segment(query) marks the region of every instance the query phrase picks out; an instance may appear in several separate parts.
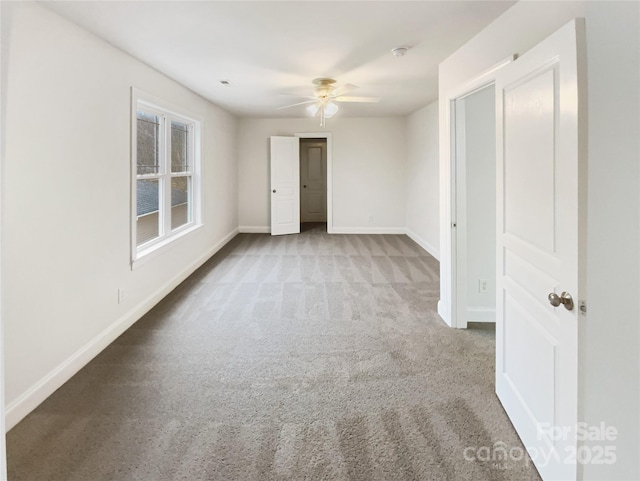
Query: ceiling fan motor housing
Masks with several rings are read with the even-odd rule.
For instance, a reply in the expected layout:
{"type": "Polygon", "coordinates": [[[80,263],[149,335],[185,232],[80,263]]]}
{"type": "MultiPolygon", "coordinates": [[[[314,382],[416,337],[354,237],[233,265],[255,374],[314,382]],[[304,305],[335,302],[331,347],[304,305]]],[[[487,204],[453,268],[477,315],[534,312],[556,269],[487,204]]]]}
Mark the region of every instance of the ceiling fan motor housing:
{"type": "Polygon", "coordinates": [[[312,81],[316,86],[314,90],[316,96],[320,98],[326,98],[331,92],[334,88],[333,84],[335,84],[336,80],[329,78],[317,78],[312,81]]]}

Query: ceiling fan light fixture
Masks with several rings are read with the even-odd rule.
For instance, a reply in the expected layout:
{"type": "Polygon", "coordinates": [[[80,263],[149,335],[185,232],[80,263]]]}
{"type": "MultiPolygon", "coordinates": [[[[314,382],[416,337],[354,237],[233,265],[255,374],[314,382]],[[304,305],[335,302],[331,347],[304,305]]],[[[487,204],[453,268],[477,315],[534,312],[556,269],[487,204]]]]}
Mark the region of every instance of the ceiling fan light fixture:
{"type": "Polygon", "coordinates": [[[339,108],[337,104],[333,102],[329,102],[324,105],[324,112],[325,118],[330,118],[337,113],[337,112],[339,108]]]}
{"type": "Polygon", "coordinates": [[[339,102],[358,102],[377,103],[380,99],[376,97],[344,96],[344,94],[358,88],[356,85],[346,84],[338,88],[334,87],[336,80],[328,78],[318,78],[313,80],[314,88],[313,95],[309,96],[290,94],[284,94],[298,96],[307,100],[276,108],[280,110],[304,105],[306,110],[311,117],[320,117],[320,127],[325,127],[325,120],[331,118],[339,111],[339,102]]]}
{"type": "Polygon", "coordinates": [[[318,112],[320,107],[318,103],[314,103],[307,106],[306,109],[310,116],[314,117],[316,116],[318,112]]]}

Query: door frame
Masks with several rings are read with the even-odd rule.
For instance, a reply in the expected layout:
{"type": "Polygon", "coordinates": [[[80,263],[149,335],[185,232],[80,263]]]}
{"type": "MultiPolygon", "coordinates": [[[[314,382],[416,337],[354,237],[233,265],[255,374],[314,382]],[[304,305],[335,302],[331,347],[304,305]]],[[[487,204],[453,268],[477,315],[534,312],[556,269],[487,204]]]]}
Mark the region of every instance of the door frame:
{"type": "Polygon", "coordinates": [[[327,194],[327,161],[326,157],[327,145],[326,139],[322,138],[312,138],[308,139],[300,138],[299,144],[300,148],[300,186],[300,220],[301,224],[305,222],[319,222],[327,224],[327,204],[326,200],[327,194]],[[316,194],[324,195],[325,200],[319,208],[324,210],[316,220],[303,219],[307,213],[307,195],[310,191],[307,190],[306,184],[313,184],[309,178],[309,167],[308,163],[309,157],[309,150],[312,146],[321,150],[320,166],[321,188],[316,190],[316,194]]]}
{"type": "Polygon", "coordinates": [[[495,83],[493,79],[451,100],[450,105],[451,118],[450,122],[451,148],[451,216],[452,287],[452,320],[455,319],[455,325],[451,326],[462,329],[467,329],[469,313],[467,268],[468,264],[468,228],[466,204],[467,186],[467,167],[466,126],[464,126],[466,114],[466,109],[458,114],[457,103],[476,93],[492,88],[495,92],[495,83]],[[457,148],[459,143],[462,148],[457,148]],[[462,128],[458,129],[462,122],[462,128]]]}
{"type": "Polygon", "coordinates": [[[326,168],[327,166],[326,175],[327,175],[326,182],[327,222],[327,233],[332,234],[333,230],[332,194],[332,133],[328,132],[321,132],[319,133],[312,132],[308,133],[295,133],[294,136],[301,138],[322,138],[326,139],[326,168]]]}
{"type": "MultiPolygon", "coordinates": [[[[444,148],[445,163],[449,168],[449,172],[440,174],[448,177],[444,182],[440,181],[442,206],[441,211],[441,246],[449,246],[451,255],[449,269],[441,269],[441,298],[438,302],[438,313],[451,328],[467,328],[466,317],[460,315],[461,309],[466,310],[467,299],[466,292],[466,285],[467,279],[459,274],[466,271],[466,243],[457,243],[457,213],[456,198],[457,194],[456,185],[457,180],[456,155],[456,118],[455,109],[457,101],[495,84],[496,74],[498,70],[516,59],[516,54],[512,54],[480,74],[470,79],[448,92],[445,99],[446,120],[444,128],[449,130],[449,139],[444,148]],[[465,288],[458,288],[464,284],[465,288]]],[[[443,260],[447,255],[443,252],[443,260]]]]}

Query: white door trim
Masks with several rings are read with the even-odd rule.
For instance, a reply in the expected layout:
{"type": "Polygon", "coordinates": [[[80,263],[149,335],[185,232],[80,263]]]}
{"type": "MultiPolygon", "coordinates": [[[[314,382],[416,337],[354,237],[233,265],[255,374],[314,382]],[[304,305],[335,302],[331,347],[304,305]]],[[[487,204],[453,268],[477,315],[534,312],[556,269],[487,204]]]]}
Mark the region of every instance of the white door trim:
{"type": "MultiPolygon", "coordinates": [[[[466,328],[466,323],[463,317],[457,315],[460,304],[457,294],[456,286],[467,279],[458,279],[457,272],[461,269],[466,269],[466,251],[460,256],[453,229],[456,222],[456,205],[455,200],[456,192],[455,143],[456,139],[455,124],[455,102],[495,83],[496,74],[501,68],[515,60],[515,54],[504,59],[485,71],[454,88],[445,97],[446,120],[442,128],[448,131],[449,142],[445,144],[443,164],[440,180],[440,208],[441,282],[441,296],[438,302],[438,313],[449,326],[455,328],[466,328]],[[463,264],[458,263],[459,257],[463,264]]],[[[462,299],[466,304],[466,298],[462,299]]]]}
{"type": "Polygon", "coordinates": [[[294,136],[302,138],[322,138],[326,139],[327,145],[326,151],[327,159],[327,177],[326,181],[327,197],[327,233],[331,234],[334,233],[333,226],[332,197],[332,134],[329,132],[322,132],[320,133],[295,133],[294,136]]]}
{"type": "Polygon", "coordinates": [[[302,188],[300,190],[300,222],[322,222],[326,224],[327,220],[327,204],[326,199],[327,189],[326,185],[327,181],[327,166],[326,158],[327,144],[326,139],[300,139],[300,183],[302,188]],[[315,178],[311,177],[314,173],[311,163],[314,159],[312,152],[320,152],[318,159],[319,165],[318,177],[315,178]],[[320,194],[320,204],[311,200],[317,198],[320,194]]]}

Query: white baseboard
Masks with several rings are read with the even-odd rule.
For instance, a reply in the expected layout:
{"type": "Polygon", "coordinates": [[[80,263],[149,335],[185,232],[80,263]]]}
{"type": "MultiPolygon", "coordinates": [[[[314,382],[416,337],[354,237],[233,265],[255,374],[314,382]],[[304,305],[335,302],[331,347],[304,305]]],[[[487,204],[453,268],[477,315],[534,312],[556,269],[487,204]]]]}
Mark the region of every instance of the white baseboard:
{"type": "MultiPolygon", "coordinates": [[[[333,234],[406,234],[406,228],[394,227],[339,227],[333,226],[330,233],[333,234]]],[[[238,230],[241,233],[270,233],[271,231],[270,226],[239,226],[238,230]]],[[[428,252],[433,255],[431,251],[428,252]]]]}
{"type": "Polygon", "coordinates": [[[270,226],[239,226],[238,230],[239,230],[240,233],[269,233],[272,231],[271,230],[270,226]]]}
{"type": "Polygon", "coordinates": [[[495,323],[496,315],[496,310],[491,308],[473,307],[467,307],[467,323],[472,322],[488,322],[495,323]]]}
{"type": "Polygon", "coordinates": [[[406,230],[405,228],[395,227],[339,227],[333,226],[332,234],[405,234],[406,230]]]}
{"type": "Polygon", "coordinates": [[[440,254],[439,249],[437,249],[419,236],[412,230],[407,228],[406,231],[406,235],[409,237],[438,261],[440,260],[440,254]]]}
{"type": "Polygon", "coordinates": [[[235,229],[204,254],[142,302],[130,310],[64,361],[6,407],[5,416],[6,431],[8,431],[45,400],[82,368],[137,321],[161,300],[233,238],[239,231],[235,229]]]}
{"type": "Polygon", "coordinates": [[[437,304],[437,312],[443,321],[450,327],[452,327],[451,324],[451,318],[450,314],[446,311],[446,307],[442,299],[440,299],[437,304]]]}

